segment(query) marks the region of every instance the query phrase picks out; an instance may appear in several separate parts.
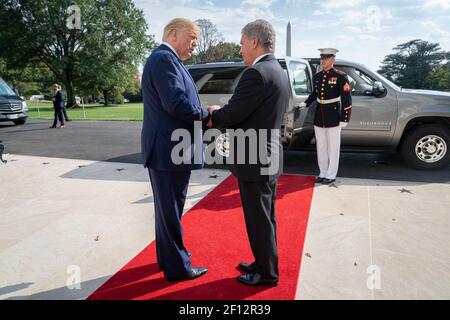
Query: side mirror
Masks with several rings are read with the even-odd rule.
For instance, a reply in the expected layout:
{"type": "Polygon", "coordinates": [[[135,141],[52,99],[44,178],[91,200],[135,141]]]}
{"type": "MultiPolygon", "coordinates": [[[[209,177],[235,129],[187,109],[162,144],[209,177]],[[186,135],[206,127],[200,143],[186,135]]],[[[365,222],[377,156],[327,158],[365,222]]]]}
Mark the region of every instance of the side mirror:
{"type": "Polygon", "coordinates": [[[386,89],[381,82],[377,81],[375,81],[373,85],[372,92],[372,93],[375,97],[379,97],[383,96],[386,92],[386,89]]]}

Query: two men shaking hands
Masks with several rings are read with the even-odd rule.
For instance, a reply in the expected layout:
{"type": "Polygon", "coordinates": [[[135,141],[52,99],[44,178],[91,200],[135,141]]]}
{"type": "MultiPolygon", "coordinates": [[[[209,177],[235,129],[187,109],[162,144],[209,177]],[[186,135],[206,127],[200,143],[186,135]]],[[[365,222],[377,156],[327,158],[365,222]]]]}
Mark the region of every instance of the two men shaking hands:
{"type": "MultiPolygon", "coordinates": [[[[204,144],[194,141],[199,135],[194,134],[194,122],[201,120],[203,127],[210,126],[246,131],[266,132],[265,138],[276,143],[266,143],[257,141],[257,145],[270,160],[278,163],[276,170],[266,174],[261,169],[267,166],[267,161],[249,161],[249,157],[245,156],[243,162],[230,164],[230,169],[238,180],[247,232],[254,260],[237,264],[242,273],[236,280],[247,285],[277,285],[279,279],[275,208],[277,181],[282,172],[283,154],[279,132],[289,101],[289,85],[287,76],[273,54],[275,47],[275,30],[266,20],[257,20],[248,24],[242,29],[241,54],[247,67],[243,73],[230,100],[223,106],[212,105],[205,109],[201,105],[194,81],[182,62],[190,57],[195,49],[200,32],[198,26],[186,19],[179,18],[171,21],[164,29],[163,43],[152,52],[145,66],[142,78],[142,91],[144,102],[144,119],[141,138],[143,163],[148,170],[154,197],[157,262],[167,281],[191,280],[207,274],[207,268],[192,266],[190,260],[191,252],[184,246],[181,221],[191,170],[202,169],[203,163],[175,163],[171,158],[172,150],[177,142],[171,139],[173,131],[182,128],[192,133],[192,150],[204,144]]],[[[254,150],[248,141],[243,146],[247,154],[254,150]]]]}

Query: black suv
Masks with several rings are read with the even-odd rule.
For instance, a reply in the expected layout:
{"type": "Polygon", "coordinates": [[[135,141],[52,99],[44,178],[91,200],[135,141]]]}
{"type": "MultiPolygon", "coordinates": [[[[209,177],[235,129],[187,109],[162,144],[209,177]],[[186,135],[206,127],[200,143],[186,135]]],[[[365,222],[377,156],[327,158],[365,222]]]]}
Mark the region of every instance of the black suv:
{"type": "Polygon", "coordinates": [[[11,121],[18,125],[25,124],[28,117],[28,109],[25,101],[18,96],[6,83],[1,77],[0,80],[0,121],[11,121]]]}

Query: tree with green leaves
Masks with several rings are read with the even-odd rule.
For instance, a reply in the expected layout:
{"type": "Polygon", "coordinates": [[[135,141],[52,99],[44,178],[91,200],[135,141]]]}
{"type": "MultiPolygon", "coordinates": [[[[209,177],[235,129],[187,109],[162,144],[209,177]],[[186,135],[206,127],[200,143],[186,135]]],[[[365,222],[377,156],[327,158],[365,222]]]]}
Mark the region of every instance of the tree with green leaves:
{"type": "MultiPolygon", "coordinates": [[[[87,83],[93,83],[111,77],[111,82],[119,83],[130,74],[125,75],[122,71],[141,64],[155,44],[152,36],[147,35],[147,25],[142,10],[137,9],[132,0],[77,0],[75,8],[72,0],[49,1],[45,0],[0,0],[0,24],[2,28],[0,35],[0,57],[6,60],[7,64],[16,68],[42,63],[51,71],[56,81],[63,83],[67,92],[67,107],[75,105],[75,90],[77,86],[81,87],[87,83]]],[[[109,82],[105,88],[110,86],[109,82]]]]}
{"type": "Polygon", "coordinates": [[[423,89],[427,89],[427,78],[431,71],[440,66],[445,60],[447,53],[441,50],[439,43],[431,43],[420,39],[416,39],[399,45],[392,49],[396,52],[385,57],[379,72],[400,86],[408,88],[423,89]]]}
{"type": "Polygon", "coordinates": [[[240,54],[240,45],[230,42],[221,42],[216,45],[211,47],[204,53],[202,58],[196,54],[192,55],[185,63],[187,64],[204,63],[208,62],[225,61],[238,61],[242,60],[242,56],[240,54]]]}
{"type": "Polygon", "coordinates": [[[52,90],[53,76],[50,70],[42,63],[31,66],[22,67],[16,68],[7,64],[3,59],[0,59],[0,75],[14,90],[16,92],[22,96],[30,96],[36,94],[51,95],[53,91],[52,90]]]}
{"type": "Polygon", "coordinates": [[[208,61],[233,61],[242,60],[242,57],[240,53],[241,46],[235,43],[222,42],[217,45],[209,48],[206,54],[208,61]]]}
{"type": "Polygon", "coordinates": [[[91,96],[96,96],[100,94],[104,96],[105,105],[109,105],[110,98],[115,98],[119,103],[123,101],[123,93],[125,92],[137,94],[140,89],[140,74],[136,66],[132,64],[128,64],[124,63],[112,66],[106,63],[102,63],[92,69],[92,73],[90,75],[89,80],[83,83],[82,92],[87,93],[91,96]]]}
{"type": "Polygon", "coordinates": [[[432,71],[431,71],[426,80],[426,83],[429,89],[436,90],[441,90],[450,91],[450,68],[447,66],[439,66],[439,67],[432,71]]]}
{"type": "Polygon", "coordinates": [[[222,35],[217,28],[210,20],[206,19],[199,19],[194,22],[200,29],[201,33],[198,43],[198,46],[196,50],[196,58],[199,60],[195,62],[205,62],[210,61],[207,54],[209,49],[215,46],[224,40],[222,35]]]}
{"type": "Polygon", "coordinates": [[[189,59],[185,61],[185,64],[190,64],[211,62],[220,61],[232,61],[241,60],[242,58],[240,54],[240,45],[229,42],[224,42],[224,38],[215,25],[209,19],[197,19],[195,22],[201,31],[197,47],[194,54],[189,59]]]}

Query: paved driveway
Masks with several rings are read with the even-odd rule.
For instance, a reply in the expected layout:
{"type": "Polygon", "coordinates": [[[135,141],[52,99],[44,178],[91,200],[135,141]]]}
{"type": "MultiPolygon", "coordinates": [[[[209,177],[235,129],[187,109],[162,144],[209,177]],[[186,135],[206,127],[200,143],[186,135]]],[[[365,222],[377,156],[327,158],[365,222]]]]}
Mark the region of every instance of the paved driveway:
{"type": "MultiPolygon", "coordinates": [[[[141,122],[103,121],[79,121],[69,122],[65,129],[48,129],[52,121],[33,120],[22,126],[14,126],[7,123],[0,123],[0,138],[6,146],[6,153],[39,156],[102,161],[108,161],[139,164],[141,160],[140,153],[140,138],[141,122]]],[[[418,171],[406,167],[398,155],[342,153],[339,173],[339,177],[405,181],[430,182],[450,182],[450,165],[442,171],[418,171]]],[[[315,152],[303,151],[299,152],[285,152],[285,171],[289,173],[309,175],[314,175],[318,174],[315,152]]]]}

